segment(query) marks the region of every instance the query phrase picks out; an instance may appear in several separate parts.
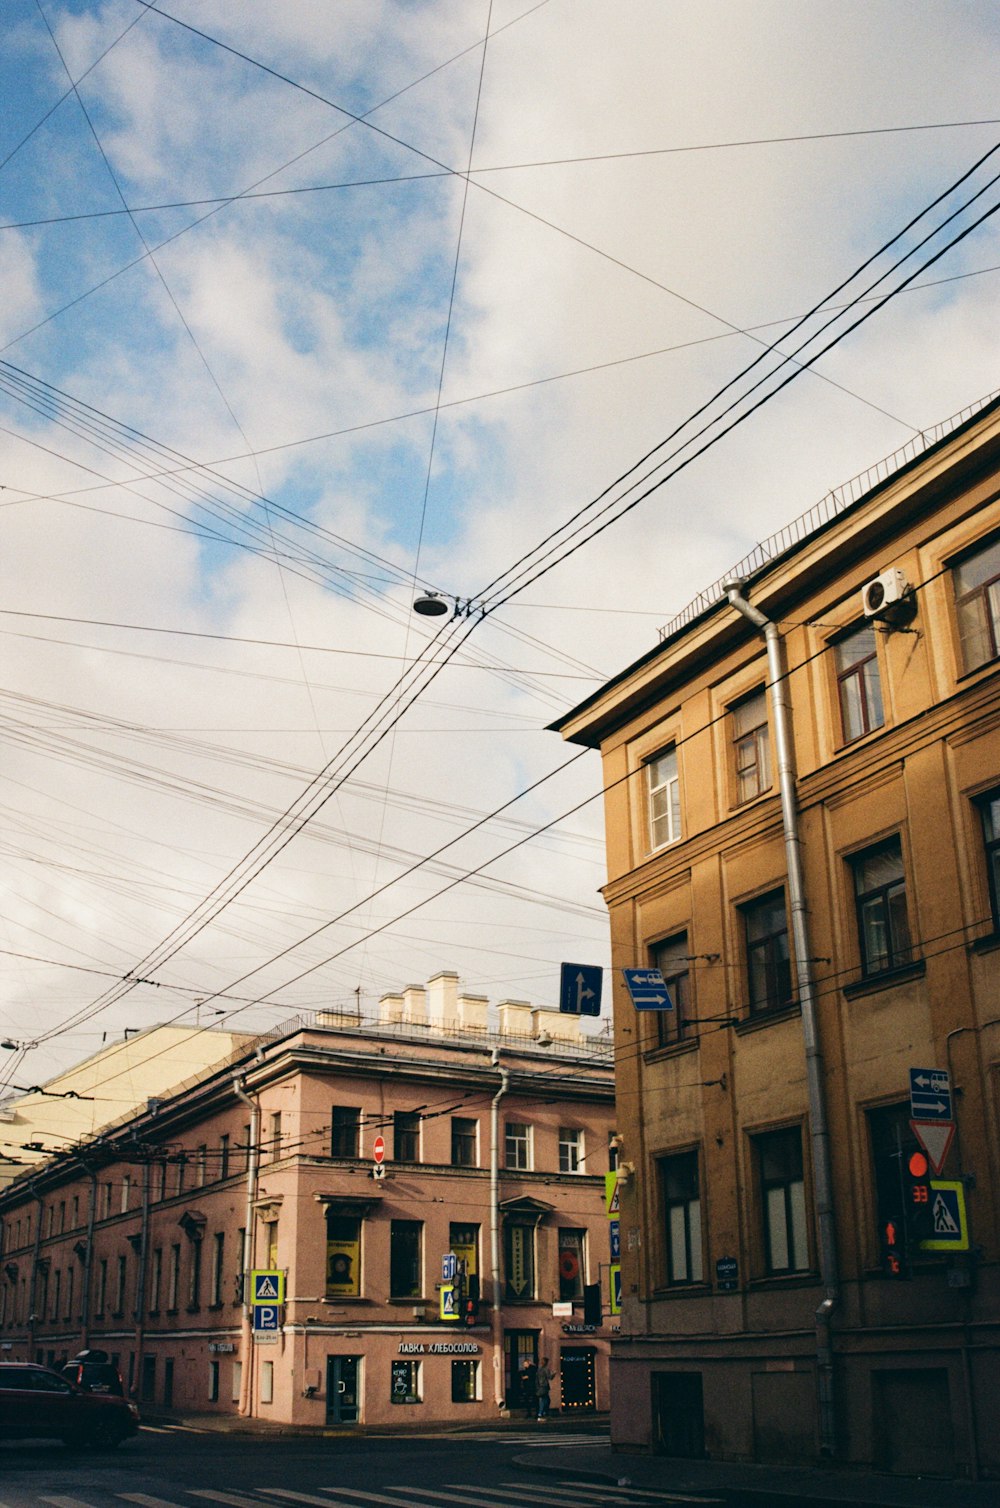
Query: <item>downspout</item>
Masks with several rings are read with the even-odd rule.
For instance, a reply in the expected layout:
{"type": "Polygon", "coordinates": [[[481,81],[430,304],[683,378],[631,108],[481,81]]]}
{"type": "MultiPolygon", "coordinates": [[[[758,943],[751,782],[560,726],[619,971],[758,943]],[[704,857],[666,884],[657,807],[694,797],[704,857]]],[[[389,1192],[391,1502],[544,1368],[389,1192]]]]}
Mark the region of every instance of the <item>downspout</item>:
{"type": "Polygon", "coordinates": [[[504,1403],[503,1373],[502,1369],[503,1345],[500,1276],[499,1144],[499,1106],[508,1089],[510,1076],[508,1070],[499,1065],[499,1047],[492,1050],[491,1062],[499,1070],[500,1086],[491,1103],[490,1180],[491,1294],[491,1335],[493,1351],[494,1393],[496,1406],[499,1412],[504,1403]]]}
{"type": "Polygon", "coordinates": [[[91,1304],[91,1286],[94,1234],[96,1216],[97,1188],[97,1169],[90,1169],[91,1184],[89,1198],[87,1229],[83,1257],[83,1288],[81,1308],[81,1349],[89,1348],[89,1339],[91,1304]]]}
{"type": "Polygon", "coordinates": [[[136,1362],[133,1393],[135,1397],[140,1394],[145,1338],[145,1315],[147,1264],[150,1205],[151,1160],[147,1157],[144,1167],[141,1214],[141,1224],[136,1291],[135,1318],[136,1322],[135,1331],[136,1362]]]}
{"type": "Polygon", "coordinates": [[[782,640],[777,626],[744,598],[742,580],[724,583],[729,603],[765,637],[786,859],[793,954],[804,1039],[820,1275],[825,1294],[815,1313],[818,1419],[821,1456],[832,1460],[836,1454],[837,1429],[831,1339],[831,1318],[840,1296],[840,1287],[833,1205],[833,1186],[822,1054],[820,1044],[798,820],[790,702],[782,640]]]}
{"type": "Polygon", "coordinates": [[[245,1092],[243,1078],[233,1076],[234,1094],[250,1109],[250,1125],[247,1164],[247,1196],[242,1261],[242,1313],[240,1347],[241,1378],[239,1412],[241,1416],[250,1415],[252,1408],[253,1340],[252,1336],[250,1294],[253,1257],[253,1236],[257,1188],[260,1111],[258,1103],[245,1092]]]}

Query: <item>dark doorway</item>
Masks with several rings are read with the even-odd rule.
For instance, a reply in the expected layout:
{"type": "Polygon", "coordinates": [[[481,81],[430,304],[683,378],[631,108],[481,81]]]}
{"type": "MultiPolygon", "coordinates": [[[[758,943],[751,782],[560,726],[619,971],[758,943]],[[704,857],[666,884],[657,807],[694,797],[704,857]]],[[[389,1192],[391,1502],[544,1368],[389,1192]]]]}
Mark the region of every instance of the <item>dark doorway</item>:
{"type": "Polygon", "coordinates": [[[360,1358],[356,1356],[327,1356],[326,1417],[327,1424],[354,1424],[359,1422],[360,1413],[359,1390],[360,1358]]]}
{"type": "Polygon", "coordinates": [[[142,1361],[141,1386],[141,1402],[155,1402],[156,1355],[144,1355],[142,1361]]]}
{"type": "Polygon", "coordinates": [[[666,1455],[690,1459],[704,1458],[704,1421],[702,1373],[652,1373],[654,1441],[657,1452],[666,1455]]]}
{"type": "Polygon", "coordinates": [[[526,1362],[536,1369],[538,1361],[538,1332],[531,1330],[507,1330],[504,1335],[504,1382],[506,1403],[509,1410],[535,1414],[538,1401],[534,1392],[534,1370],[530,1374],[531,1397],[524,1396],[525,1389],[522,1383],[522,1373],[526,1362]]]}
{"type": "Polygon", "coordinates": [[[165,1358],[163,1388],[163,1405],[171,1408],[173,1401],[174,1358],[165,1358]]]}
{"type": "Polygon", "coordinates": [[[564,1348],[560,1352],[561,1407],[566,1412],[577,1412],[596,1409],[595,1351],[593,1347],[564,1348]]]}

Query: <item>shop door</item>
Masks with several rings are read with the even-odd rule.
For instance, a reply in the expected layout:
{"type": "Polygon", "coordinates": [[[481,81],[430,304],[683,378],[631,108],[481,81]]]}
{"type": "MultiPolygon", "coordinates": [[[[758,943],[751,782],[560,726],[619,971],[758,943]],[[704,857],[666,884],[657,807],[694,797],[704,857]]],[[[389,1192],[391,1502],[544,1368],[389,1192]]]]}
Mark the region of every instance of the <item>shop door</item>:
{"type": "Polygon", "coordinates": [[[327,1424],[353,1424],[359,1422],[360,1413],[359,1396],[360,1358],[356,1356],[327,1356],[326,1419],[327,1424]]]}
{"type": "Polygon", "coordinates": [[[576,1412],[596,1409],[595,1352],[593,1347],[564,1348],[560,1358],[561,1406],[564,1411],[576,1412]]]}
{"type": "Polygon", "coordinates": [[[533,1384],[534,1372],[531,1373],[531,1397],[522,1396],[521,1372],[526,1361],[537,1368],[538,1356],[538,1332],[526,1330],[507,1330],[504,1335],[504,1382],[506,1403],[509,1410],[535,1414],[537,1402],[533,1384]]]}
{"type": "Polygon", "coordinates": [[[662,1454],[691,1459],[704,1458],[704,1426],[702,1377],[700,1373],[653,1373],[652,1378],[655,1449],[662,1454]]]}

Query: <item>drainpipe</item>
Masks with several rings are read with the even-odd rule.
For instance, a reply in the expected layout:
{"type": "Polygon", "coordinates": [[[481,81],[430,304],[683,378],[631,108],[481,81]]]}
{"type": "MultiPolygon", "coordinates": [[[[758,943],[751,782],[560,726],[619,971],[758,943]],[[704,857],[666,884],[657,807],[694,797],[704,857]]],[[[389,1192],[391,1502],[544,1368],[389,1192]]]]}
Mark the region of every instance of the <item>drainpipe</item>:
{"type": "Polygon", "coordinates": [[[91,1286],[94,1236],[97,1196],[97,1169],[91,1169],[87,1227],[83,1260],[81,1319],[81,1349],[89,1348],[89,1341],[91,1306],[91,1286]]]}
{"type": "Polygon", "coordinates": [[[31,1194],[38,1204],[37,1225],[34,1243],[29,1287],[28,1324],[29,1331],[28,1340],[29,1361],[34,1361],[35,1330],[38,1317],[36,1311],[37,1285],[41,1243],[44,1205],[42,1196],[38,1192],[33,1179],[30,1184],[31,1194]]]}
{"type": "Polygon", "coordinates": [[[509,1086],[509,1071],[499,1065],[499,1048],[492,1049],[491,1062],[499,1071],[500,1086],[491,1104],[490,1183],[491,1288],[491,1333],[493,1352],[494,1386],[495,1402],[499,1412],[504,1402],[503,1375],[502,1371],[503,1345],[500,1276],[499,1148],[499,1105],[509,1086]]]}
{"type": "Polygon", "coordinates": [[[744,581],[724,582],[730,604],[764,635],[767,657],[769,690],[774,731],[786,859],[793,954],[804,1039],[820,1272],[825,1295],[815,1312],[817,1388],[821,1456],[832,1459],[836,1454],[836,1417],[831,1340],[831,1317],[839,1299],[839,1277],[833,1203],[833,1187],[822,1054],[820,1045],[799,830],[791,724],[791,709],[782,641],[777,626],[743,597],[744,581]]]}
{"type": "Polygon", "coordinates": [[[145,1342],[145,1315],[150,1204],[152,1165],[148,1155],[144,1165],[142,1196],[140,1241],[137,1256],[138,1261],[135,1315],[135,1339],[136,1361],[133,1392],[134,1396],[140,1396],[145,1342]]]}
{"type": "Polygon", "coordinates": [[[242,1258],[242,1316],[240,1345],[241,1379],[239,1415],[250,1415],[252,1408],[253,1340],[251,1326],[250,1288],[253,1259],[253,1237],[257,1188],[260,1113],[259,1104],[246,1093],[243,1078],[233,1077],[234,1094],[250,1109],[250,1126],[247,1165],[247,1191],[245,1225],[242,1258]]]}

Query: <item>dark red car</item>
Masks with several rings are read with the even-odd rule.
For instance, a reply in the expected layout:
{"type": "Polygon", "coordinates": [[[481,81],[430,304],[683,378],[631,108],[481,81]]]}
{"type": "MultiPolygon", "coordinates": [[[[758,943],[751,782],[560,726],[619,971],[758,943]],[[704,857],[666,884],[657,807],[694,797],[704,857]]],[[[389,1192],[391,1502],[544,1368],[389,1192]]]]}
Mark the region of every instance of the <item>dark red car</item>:
{"type": "Polygon", "coordinates": [[[43,1367],[28,1363],[2,1362],[0,1366],[0,1439],[55,1437],[74,1447],[113,1448],[139,1431],[138,1407],[124,1398],[85,1391],[66,1378],[43,1367]]]}

